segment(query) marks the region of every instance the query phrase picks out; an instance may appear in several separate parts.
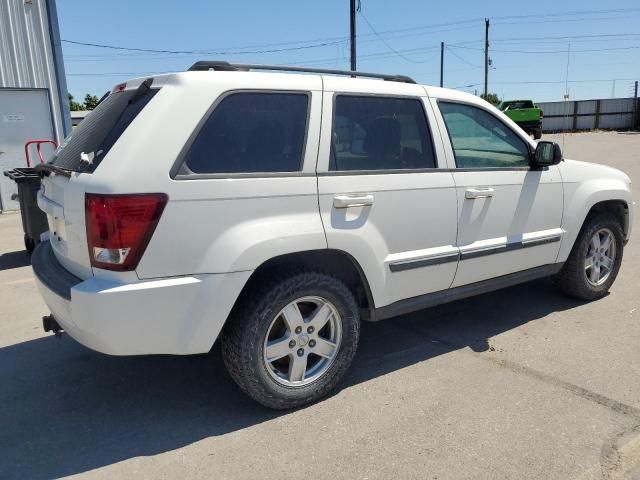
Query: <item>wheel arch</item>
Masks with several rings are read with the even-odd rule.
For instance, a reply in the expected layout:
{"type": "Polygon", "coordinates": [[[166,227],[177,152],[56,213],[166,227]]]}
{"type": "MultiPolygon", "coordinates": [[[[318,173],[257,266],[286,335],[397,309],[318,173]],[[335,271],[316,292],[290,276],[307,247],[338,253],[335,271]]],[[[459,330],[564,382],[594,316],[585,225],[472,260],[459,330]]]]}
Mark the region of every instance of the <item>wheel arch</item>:
{"type": "Polygon", "coordinates": [[[632,220],[629,199],[622,195],[611,198],[597,198],[585,205],[572,230],[567,229],[567,237],[564,241],[558,256],[558,261],[561,262],[567,259],[585,224],[590,219],[595,215],[602,213],[609,213],[619,220],[622,227],[626,241],[629,237],[632,224],[632,220]]]}
{"type": "Polygon", "coordinates": [[[589,210],[583,221],[582,225],[591,217],[600,213],[610,213],[616,217],[622,226],[625,237],[626,238],[629,232],[630,225],[629,220],[629,205],[625,200],[619,199],[613,199],[611,200],[603,200],[593,205],[589,210]]]}
{"type": "Polygon", "coordinates": [[[352,292],[359,306],[362,320],[373,320],[375,312],[375,303],[369,283],[363,269],[354,257],[342,250],[332,249],[317,249],[283,254],[270,258],[257,267],[247,281],[236,301],[236,305],[250,291],[266,277],[276,272],[294,269],[306,269],[324,272],[342,280],[352,292]]]}

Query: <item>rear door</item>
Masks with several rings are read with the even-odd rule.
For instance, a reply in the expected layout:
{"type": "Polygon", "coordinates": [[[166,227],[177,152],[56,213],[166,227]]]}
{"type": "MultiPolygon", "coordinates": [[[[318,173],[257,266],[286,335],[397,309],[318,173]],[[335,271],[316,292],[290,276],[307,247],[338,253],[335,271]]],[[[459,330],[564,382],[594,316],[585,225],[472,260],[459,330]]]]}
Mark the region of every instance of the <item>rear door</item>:
{"type": "Polygon", "coordinates": [[[562,180],[556,165],[544,170],[532,170],[529,165],[531,148],[528,142],[489,110],[481,106],[455,100],[439,99],[434,103],[450,141],[446,146],[453,162],[459,214],[457,244],[460,249],[460,263],[452,286],[460,286],[554,263],[558,253],[563,231],[560,227],[563,208],[562,180]]]}
{"type": "Polygon", "coordinates": [[[320,208],[329,247],[344,251],[353,256],[365,271],[377,308],[405,299],[449,288],[456,270],[458,255],[456,246],[457,208],[452,173],[440,167],[439,160],[444,158],[441,142],[424,89],[420,86],[395,82],[354,80],[348,78],[324,77],[325,92],[323,99],[322,136],[317,170],[320,208]]]}

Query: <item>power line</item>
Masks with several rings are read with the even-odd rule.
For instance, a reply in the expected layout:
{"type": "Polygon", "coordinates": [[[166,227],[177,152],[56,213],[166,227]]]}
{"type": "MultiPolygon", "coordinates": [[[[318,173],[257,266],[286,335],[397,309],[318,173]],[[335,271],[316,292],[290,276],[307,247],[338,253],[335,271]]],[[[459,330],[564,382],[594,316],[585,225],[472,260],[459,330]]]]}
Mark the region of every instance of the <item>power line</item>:
{"type": "Polygon", "coordinates": [[[515,19],[521,18],[525,19],[529,19],[533,17],[549,17],[556,18],[560,16],[572,16],[589,15],[613,13],[618,13],[634,11],[640,11],[640,8],[618,8],[616,9],[586,10],[580,10],[556,13],[557,12],[546,14],[532,15],[526,14],[492,17],[492,20],[515,19]]]}
{"type": "Polygon", "coordinates": [[[534,21],[536,20],[525,20],[510,22],[496,22],[496,25],[520,25],[524,24],[528,25],[535,24],[563,23],[572,22],[580,22],[596,20],[601,20],[605,21],[608,20],[627,19],[633,16],[637,16],[639,13],[632,13],[634,14],[623,15],[625,16],[602,17],[598,16],[594,17],[583,18],[565,19],[549,19],[534,21]]]}
{"type": "MultiPolygon", "coordinates": [[[[182,57],[187,58],[195,56],[209,54],[216,54],[206,51],[198,51],[195,53],[185,53],[167,54],[148,52],[109,54],[88,54],[72,55],[74,54],[65,55],[65,60],[81,62],[88,61],[109,61],[113,59],[122,59],[122,57],[130,57],[126,60],[153,59],[178,58],[182,57]]],[[[432,35],[454,31],[470,29],[476,26],[471,25],[427,32],[388,36],[389,40],[401,39],[419,36],[432,35]]],[[[365,34],[356,36],[359,44],[379,41],[378,37],[372,38],[363,38],[374,34],[365,34]]],[[[333,45],[339,47],[347,44],[349,40],[346,36],[343,41],[337,42],[333,45]]],[[[235,54],[235,51],[230,51],[229,55],[235,54]]],[[[465,44],[473,42],[461,42],[465,44]]]]}
{"type": "MultiPolygon", "coordinates": [[[[492,82],[492,84],[505,85],[525,85],[532,84],[530,85],[543,84],[563,84],[567,83],[566,80],[552,81],[544,81],[504,81],[492,82]]],[[[569,80],[568,83],[594,83],[618,81],[632,81],[636,78],[617,78],[615,79],[593,79],[573,80],[569,80]]],[[[456,89],[471,88],[476,87],[482,85],[482,83],[476,83],[472,84],[467,84],[454,87],[452,88],[456,89]]],[[[567,53],[566,49],[563,53],[567,53]]]]}
{"type": "Polygon", "coordinates": [[[413,63],[425,63],[425,61],[420,61],[412,59],[406,56],[391,46],[375,29],[360,9],[359,13],[362,18],[368,26],[372,31],[385,46],[399,57],[408,62],[413,63]]]}
{"type": "Polygon", "coordinates": [[[492,42],[505,42],[516,41],[521,42],[528,41],[551,40],[571,40],[572,42],[578,39],[585,39],[602,38],[608,41],[614,37],[626,37],[630,36],[635,37],[640,37],[640,33],[614,33],[610,34],[580,35],[550,36],[524,37],[509,37],[492,39],[492,42]]]}
{"type": "MultiPolygon", "coordinates": [[[[251,54],[276,53],[336,45],[347,41],[349,37],[330,37],[318,43],[310,43],[314,40],[301,40],[276,44],[268,44],[263,46],[290,44],[307,44],[303,45],[283,48],[278,48],[255,50],[246,50],[246,48],[253,48],[262,46],[248,47],[233,47],[217,50],[204,49],[198,50],[177,50],[153,49],[134,47],[129,47],[107,44],[77,41],[78,40],[61,39],[62,42],[70,44],[123,51],[130,51],[143,53],[172,54],[205,54],[228,55],[251,54]]],[[[445,26],[462,25],[477,21],[477,19],[427,25],[391,30],[369,34],[359,35],[357,38],[370,36],[374,35],[378,37],[383,34],[389,34],[436,28],[445,26]]]]}
{"type": "MultiPolygon", "coordinates": [[[[143,53],[188,54],[235,55],[277,53],[318,48],[340,44],[348,39],[348,37],[327,37],[323,39],[307,40],[300,40],[242,47],[232,47],[216,50],[211,49],[185,50],[154,49],[135,47],[130,47],[66,39],[62,39],[62,42],[69,44],[122,51],[129,51],[143,53]],[[289,47],[277,48],[268,48],[270,46],[294,45],[289,47]],[[253,50],[246,50],[250,48],[256,48],[253,50]]],[[[610,13],[633,12],[640,12],[640,8],[630,8],[626,9],[617,9],[561,12],[542,15],[529,15],[503,16],[493,17],[492,20],[517,19],[521,18],[526,19],[523,23],[536,23],[531,21],[532,18],[547,18],[551,15],[555,20],[544,20],[544,22],[565,21],[573,21],[569,19],[557,19],[563,16],[577,16],[610,13]]],[[[357,38],[363,37],[374,36],[382,41],[382,35],[432,29],[442,27],[465,25],[478,22],[483,19],[476,18],[464,20],[382,31],[378,32],[373,29],[373,33],[361,35],[357,38]]],[[[598,18],[582,19],[578,18],[572,20],[593,20],[598,18]]]]}
{"type": "Polygon", "coordinates": [[[482,66],[472,63],[468,61],[459,55],[453,50],[450,49],[448,45],[445,48],[455,57],[462,61],[462,62],[475,68],[483,68],[482,66]]]}
{"type": "Polygon", "coordinates": [[[228,55],[235,55],[258,54],[286,52],[335,45],[343,42],[343,40],[291,47],[275,49],[232,51],[200,50],[187,50],[183,51],[173,50],[163,50],[127,47],[112,45],[83,42],[63,39],[60,41],[71,44],[95,47],[108,49],[149,53],[180,54],[204,54],[225,56],[228,55]]]}
{"type": "MultiPolygon", "coordinates": [[[[511,53],[534,54],[543,54],[566,53],[566,50],[529,51],[525,50],[512,50],[496,49],[492,49],[492,52],[511,53]]],[[[573,50],[572,53],[600,52],[607,51],[625,50],[636,49],[640,48],[640,46],[629,46],[625,47],[616,47],[597,49],[593,49],[573,50]]],[[[455,48],[473,50],[478,51],[482,51],[485,49],[472,47],[458,45],[453,47],[455,48]]]]}

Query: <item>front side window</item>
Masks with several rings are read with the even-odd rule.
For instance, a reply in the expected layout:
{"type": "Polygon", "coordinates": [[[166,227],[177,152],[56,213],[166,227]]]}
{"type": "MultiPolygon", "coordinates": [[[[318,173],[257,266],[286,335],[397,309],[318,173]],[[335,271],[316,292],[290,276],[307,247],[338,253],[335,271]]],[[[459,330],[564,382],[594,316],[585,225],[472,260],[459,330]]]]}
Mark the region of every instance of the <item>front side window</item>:
{"type": "Polygon", "coordinates": [[[228,95],[217,105],[203,125],[192,144],[186,156],[184,173],[212,174],[219,173],[240,173],[293,172],[301,170],[302,166],[309,100],[309,96],[305,93],[239,92],[228,95]]]}
{"type": "Polygon", "coordinates": [[[494,168],[527,167],[529,163],[529,147],[522,139],[503,123],[491,114],[483,109],[466,104],[443,102],[439,102],[439,107],[444,119],[455,154],[456,166],[460,168],[494,168]]]}
{"type": "Polygon", "coordinates": [[[436,168],[432,142],[421,100],[417,99],[365,96],[337,95],[335,102],[335,111],[332,135],[332,146],[330,170],[335,171],[383,170],[396,170],[436,168]]]}

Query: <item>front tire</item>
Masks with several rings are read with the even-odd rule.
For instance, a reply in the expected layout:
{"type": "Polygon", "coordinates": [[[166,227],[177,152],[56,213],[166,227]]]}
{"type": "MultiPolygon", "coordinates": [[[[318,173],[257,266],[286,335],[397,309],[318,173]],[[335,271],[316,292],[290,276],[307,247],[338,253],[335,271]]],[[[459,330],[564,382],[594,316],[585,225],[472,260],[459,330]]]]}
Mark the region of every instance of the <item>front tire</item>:
{"type": "Polygon", "coordinates": [[[624,245],[624,235],[622,227],[616,217],[608,213],[604,213],[588,217],[580,232],[572,250],[562,269],[554,278],[554,283],[565,293],[576,298],[584,300],[594,300],[605,297],[616,278],[621,265],[624,245]]]}
{"type": "Polygon", "coordinates": [[[324,397],[333,389],[348,370],[357,349],[360,327],[359,309],[353,295],[343,282],[328,274],[312,271],[298,271],[262,278],[258,288],[252,288],[244,295],[232,313],[222,338],[223,359],[231,376],[241,389],[257,402],[274,409],[288,409],[303,406],[324,397]]]}

